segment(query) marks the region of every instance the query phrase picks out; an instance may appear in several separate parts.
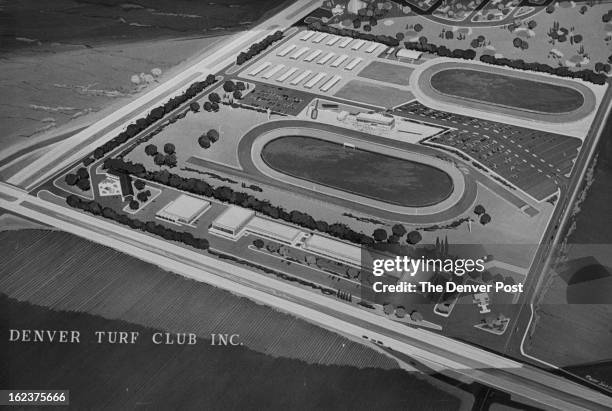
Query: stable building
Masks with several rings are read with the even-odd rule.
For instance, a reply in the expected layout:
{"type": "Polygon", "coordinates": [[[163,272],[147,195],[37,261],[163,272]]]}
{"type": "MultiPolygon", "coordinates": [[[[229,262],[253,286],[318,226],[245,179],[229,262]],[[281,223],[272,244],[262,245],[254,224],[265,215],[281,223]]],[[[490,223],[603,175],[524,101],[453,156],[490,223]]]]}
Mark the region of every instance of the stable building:
{"type": "Polygon", "coordinates": [[[183,194],[176,199],[168,204],[156,214],[156,217],[176,224],[191,225],[194,221],[211,207],[211,203],[205,200],[183,194]]]}

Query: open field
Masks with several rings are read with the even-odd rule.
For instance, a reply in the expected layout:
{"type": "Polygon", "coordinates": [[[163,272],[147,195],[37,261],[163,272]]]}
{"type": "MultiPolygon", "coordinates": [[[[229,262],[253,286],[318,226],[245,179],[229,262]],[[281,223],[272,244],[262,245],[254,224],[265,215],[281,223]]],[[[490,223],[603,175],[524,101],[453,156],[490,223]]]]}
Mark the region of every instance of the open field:
{"type": "Polygon", "coordinates": [[[514,108],[522,110],[553,114],[570,112],[578,109],[584,104],[584,99],[581,93],[574,89],[558,85],[533,81],[513,76],[508,76],[479,70],[467,69],[444,69],[433,74],[430,79],[432,87],[437,91],[446,95],[473,100],[488,104],[514,108]]]}
{"type": "Polygon", "coordinates": [[[377,61],[373,61],[357,74],[361,77],[405,86],[409,85],[410,76],[413,70],[413,69],[407,66],[397,64],[393,64],[377,61]]]}
{"type": "Polygon", "coordinates": [[[250,349],[274,356],[295,358],[311,363],[349,365],[361,368],[393,368],[397,366],[393,360],[366,347],[318,327],[208,285],[166,272],[156,267],[110,249],[66,233],[35,230],[0,232],[3,255],[9,256],[0,263],[0,292],[12,298],[57,310],[84,312],[110,319],[116,319],[170,332],[192,332],[204,337],[217,332],[240,334],[241,342],[250,349]]]}
{"type": "Polygon", "coordinates": [[[345,148],[341,145],[312,137],[288,136],[275,139],[267,143],[262,150],[262,159],[274,170],[302,179],[381,201],[404,206],[419,207],[439,203],[450,195],[453,189],[452,181],[446,173],[431,166],[360,149],[345,148]]]}
{"type": "Polygon", "coordinates": [[[414,96],[409,91],[401,90],[389,86],[385,86],[360,80],[351,80],[334,94],[335,97],[363,103],[384,108],[389,108],[403,104],[414,99],[414,96]]]}
{"type": "Polygon", "coordinates": [[[196,345],[154,345],[151,340],[152,334],[159,329],[83,313],[52,310],[17,301],[2,294],[0,298],[0,323],[3,328],[27,329],[78,330],[81,334],[81,344],[23,343],[3,344],[3,366],[0,375],[0,385],[4,388],[34,389],[61,388],[70,390],[70,404],[72,409],[170,409],[174,408],[223,410],[232,409],[316,409],[348,407],[357,410],[368,410],[383,406],[388,409],[403,409],[408,403],[421,409],[456,410],[461,402],[440,389],[401,370],[384,370],[368,369],[356,371],[354,367],[310,365],[298,360],[275,358],[241,347],[211,346],[206,339],[199,339],[196,345]],[[95,330],[139,332],[139,340],[133,345],[95,343],[95,330]]]}

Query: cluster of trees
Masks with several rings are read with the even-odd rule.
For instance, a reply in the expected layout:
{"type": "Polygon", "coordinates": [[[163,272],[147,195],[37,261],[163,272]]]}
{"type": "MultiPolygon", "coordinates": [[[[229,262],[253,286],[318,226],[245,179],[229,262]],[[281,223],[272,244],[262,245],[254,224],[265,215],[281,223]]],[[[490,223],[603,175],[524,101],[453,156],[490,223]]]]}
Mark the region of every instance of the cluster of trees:
{"type": "Polygon", "coordinates": [[[231,93],[234,99],[238,100],[242,99],[244,89],[245,90],[246,90],[246,86],[244,82],[240,81],[239,81],[235,83],[233,81],[229,80],[223,84],[223,90],[227,93],[231,93]]]}
{"type": "Polygon", "coordinates": [[[396,47],[400,45],[400,43],[398,39],[392,36],[382,35],[375,35],[367,33],[362,33],[358,31],[350,29],[333,27],[325,24],[319,21],[309,24],[308,29],[310,30],[323,32],[335,35],[345,36],[370,41],[375,41],[386,45],[390,47],[396,47]]]}
{"type": "Polygon", "coordinates": [[[159,166],[167,166],[171,168],[175,167],[177,163],[175,148],[174,144],[170,143],[166,143],[163,148],[163,153],[158,151],[157,145],[150,144],[145,147],[145,153],[150,156],[152,156],[155,164],[159,166]]]}
{"type": "Polygon", "coordinates": [[[146,189],[146,183],[142,180],[139,179],[134,182],[134,187],[137,191],[136,198],[139,201],[136,201],[136,208],[132,207],[132,205],[130,202],[130,208],[134,209],[138,209],[140,203],[146,203],[152,194],[150,190],[146,189]]]}
{"type": "Polygon", "coordinates": [[[491,55],[482,55],[479,60],[490,65],[504,66],[522,70],[541,72],[552,74],[562,77],[576,78],[596,84],[602,85],[606,83],[607,77],[605,74],[600,73],[596,73],[590,69],[586,69],[578,71],[572,71],[567,67],[563,66],[555,67],[542,63],[534,62],[529,63],[519,59],[513,60],[506,58],[497,58],[491,55]]]}
{"type": "Polygon", "coordinates": [[[280,40],[283,36],[283,32],[279,30],[272,34],[267,36],[259,42],[252,44],[246,52],[242,52],[237,56],[236,63],[237,65],[241,65],[255,56],[260,53],[268,47],[274,42],[280,40]]]}
{"type": "Polygon", "coordinates": [[[386,241],[391,244],[398,244],[402,237],[406,235],[406,242],[410,244],[415,245],[419,243],[422,239],[422,235],[418,231],[414,230],[408,233],[405,227],[401,224],[395,224],[392,228],[392,234],[389,236],[386,230],[381,228],[374,230],[372,237],[377,242],[381,242],[386,241]]]}
{"type": "Polygon", "coordinates": [[[89,191],[91,187],[90,180],[90,176],[88,171],[85,167],[81,167],[74,173],[70,173],[65,176],[65,182],[70,186],[76,186],[83,191],[89,191]]]}
{"type": "Polygon", "coordinates": [[[457,49],[451,50],[443,45],[439,46],[433,43],[429,43],[427,37],[421,36],[417,42],[404,42],[404,46],[408,49],[416,50],[438,55],[442,57],[446,57],[459,58],[469,60],[473,60],[476,56],[476,52],[471,49],[457,49]]]}
{"type": "MultiPolygon", "coordinates": [[[[178,96],[172,98],[162,105],[155,108],[149,112],[147,116],[139,119],[130,125],[121,133],[103,145],[95,149],[92,156],[96,159],[100,159],[108,153],[135,136],[142,131],[174,110],[187,101],[192,98],[217,81],[214,75],[208,75],[205,80],[192,83],[187,90],[178,96]]],[[[83,163],[86,167],[95,160],[90,157],[83,159],[83,163]]]]}
{"type": "Polygon", "coordinates": [[[198,142],[198,143],[202,148],[206,149],[210,148],[211,145],[219,140],[219,133],[217,130],[211,129],[199,137],[198,142]]]}
{"type": "Polygon", "coordinates": [[[513,40],[513,45],[515,48],[519,48],[523,50],[524,50],[528,49],[529,45],[527,41],[522,39],[518,37],[515,37],[513,40]]]}
{"type": "Polygon", "coordinates": [[[479,205],[475,206],[474,211],[475,214],[479,216],[479,220],[482,225],[485,225],[491,222],[491,216],[488,214],[483,206],[479,204],[479,205]]]}
{"type": "Polygon", "coordinates": [[[74,195],[69,195],[66,200],[67,204],[71,207],[80,209],[97,216],[101,216],[112,220],[126,226],[160,236],[165,239],[180,242],[191,246],[195,248],[205,250],[209,248],[209,243],[207,239],[194,237],[191,233],[174,230],[152,221],[145,222],[132,218],[125,214],[119,213],[109,207],[103,206],[95,200],[93,201],[84,200],[74,195]]]}
{"type": "Polygon", "coordinates": [[[236,191],[226,186],[214,187],[206,182],[195,178],[184,178],[167,170],[149,171],[141,164],[137,164],[117,158],[105,160],[103,167],[106,169],[129,174],[198,195],[215,198],[220,201],[236,205],[254,210],[274,219],[279,219],[305,228],[313,231],[315,230],[356,244],[369,245],[374,244],[374,238],[353,230],[345,224],[337,223],[330,224],[321,220],[316,220],[308,214],[297,210],[288,212],[282,207],[272,205],[268,200],[261,200],[247,193],[236,191]]]}

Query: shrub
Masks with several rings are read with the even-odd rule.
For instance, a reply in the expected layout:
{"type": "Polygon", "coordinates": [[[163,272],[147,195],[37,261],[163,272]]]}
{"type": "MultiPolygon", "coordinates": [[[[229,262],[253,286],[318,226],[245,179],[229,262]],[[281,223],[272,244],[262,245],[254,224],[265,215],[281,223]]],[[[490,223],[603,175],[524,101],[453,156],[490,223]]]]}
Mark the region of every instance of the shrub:
{"type": "Polygon", "coordinates": [[[491,217],[489,214],[485,213],[481,215],[480,219],[480,223],[483,225],[485,225],[491,222],[491,217]]]}
{"type": "Polygon", "coordinates": [[[417,231],[416,230],[409,232],[407,238],[407,242],[413,245],[415,245],[419,243],[422,239],[422,235],[417,231]]]}
{"type": "Polygon", "coordinates": [[[484,214],[486,210],[485,211],[485,207],[479,204],[475,206],[474,210],[473,210],[475,214],[480,215],[484,214]]]}
{"type": "Polygon", "coordinates": [[[134,186],[138,191],[142,190],[145,188],[146,184],[143,180],[138,179],[134,182],[134,186]]]}
{"type": "Polygon", "coordinates": [[[210,148],[211,144],[210,140],[209,139],[206,135],[202,135],[198,140],[198,144],[203,148],[206,149],[210,148]]]}
{"type": "Polygon", "coordinates": [[[150,156],[153,156],[158,153],[158,151],[157,146],[153,144],[150,144],[145,147],[145,153],[150,156]]]}
{"type": "Polygon", "coordinates": [[[407,232],[407,231],[403,225],[401,224],[395,224],[392,228],[392,233],[398,237],[403,237],[407,232]]]}
{"type": "Polygon", "coordinates": [[[264,241],[260,239],[256,239],[253,241],[253,245],[257,248],[260,249],[264,247],[264,241]]]}
{"type": "Polygon", "coordinates": [[[206,134],[206,135],[211,142],[214,143],[218,141],[219,139],[219,133],[218,131],[214,129],[210,129],[206,134]]]}
{"type": "Polygon", "coordinates": [[[71,173],[67,175],[66,174],[65,181],[69,186],[74,186],[79,180],[78,176],[75,174],[71,173]]]}
{"type": "Polygon", "coordinates": [[[89,191],[91,187],[89,179],[80,179],[76,184],[78,188],[84,191],[89,191]]]}
{"type": "Polygon", "coordinates": [[[135,200],[131,200],[129,204],[129,208],[133,210],[138,210],[139,206],[139,205],[138,201],[135,200]]]}
{"type": "Polygon", "coordinates": [[[200,107],[199,103],[195,102],[191,102],[189,106],[192,111],[194,112],[198,112],[200,108],[200,107]]]}
{"type": "Polygon", "coordinates": [[[168,154],[172,154],[175,152],[175,148],[174,144],[170,143],[166,143],[164,146],[163,151],[164,149],[164,153],[168,154]]]}
{"type": "Polygon", "coordinates": [[[373,236],[374,240],[379,242],[384,241],[386,240],[388,235],[386,231],[387,230],[381,229],[380,228],[375,230],[374,229],[373,236]]]}

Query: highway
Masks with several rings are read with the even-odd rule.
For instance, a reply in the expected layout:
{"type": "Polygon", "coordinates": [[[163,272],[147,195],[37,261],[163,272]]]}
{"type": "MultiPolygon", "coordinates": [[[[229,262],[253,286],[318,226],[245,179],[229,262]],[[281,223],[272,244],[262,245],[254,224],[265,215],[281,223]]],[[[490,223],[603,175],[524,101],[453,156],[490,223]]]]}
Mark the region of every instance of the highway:
{"type": "Polygon", "coordinates": [[[590,389],[534,367],[523,364],[426,330],[409,327],[352,305],[340,301],[249,270],[140,232],[61,206],[44,201],[12,186],[2,183],[0,187],[0,207],[16,213],[113,248],[187,277],[202,281],[275,308],[298,316],[327,328],[360,338],[366,336],[410,357],[434,369],[447,370],[521,397],[530,399],[549,409],[579,410],[612,409],[612,398],[590,389]]]}

